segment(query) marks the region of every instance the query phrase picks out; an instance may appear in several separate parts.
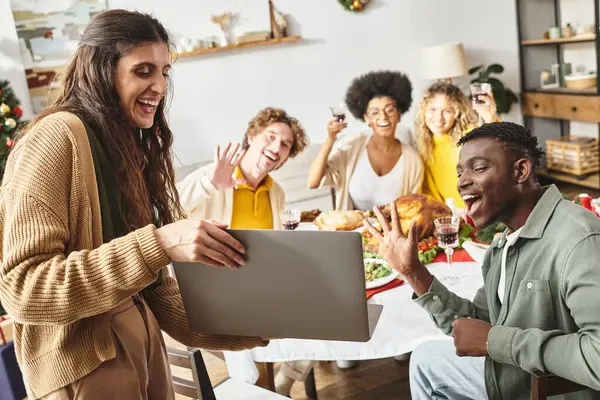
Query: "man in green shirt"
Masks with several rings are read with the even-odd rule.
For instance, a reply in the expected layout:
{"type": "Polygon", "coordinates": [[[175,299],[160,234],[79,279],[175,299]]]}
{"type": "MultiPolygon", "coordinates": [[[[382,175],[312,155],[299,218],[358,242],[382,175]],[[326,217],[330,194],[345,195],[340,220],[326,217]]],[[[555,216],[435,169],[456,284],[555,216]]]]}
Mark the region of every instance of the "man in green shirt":
{"type": "MultiPolygon", "coordinates": [[[[535,174],[542,152],[535,137],[519,125],[504,122],[482,125],[459,141],[462,147],[457,168],[459,178],[458,189],[476,226],[483,227],[500,220],[509,228],[503,237],[492,244],[486,254],[482,268],[484,284],[472,301],[458,297],[437,280],[417,259],[417,232],[413,223],[405,238],[399,226],[397,211],[393,208],[391,227],[378,211],[384,230],[382,235],[370,226],[371,232],[380,236],[382,244],[379,250],[393,268],[402,273],[414,290],[414,300],[429,312],[434,323],[455,340],[426,343],[416,349],[411,356],[410,374],[412,398],[416,400],[436,398],[463,399],[530,399],[530,372],[537,371],[551,373],[600,391],[600,220],[587,210],[564,199],[555,186],[540,188],[535,174]]],[[[600,399],[600,393],[589,390],[564,396],[569,399],[600,399]]]]}

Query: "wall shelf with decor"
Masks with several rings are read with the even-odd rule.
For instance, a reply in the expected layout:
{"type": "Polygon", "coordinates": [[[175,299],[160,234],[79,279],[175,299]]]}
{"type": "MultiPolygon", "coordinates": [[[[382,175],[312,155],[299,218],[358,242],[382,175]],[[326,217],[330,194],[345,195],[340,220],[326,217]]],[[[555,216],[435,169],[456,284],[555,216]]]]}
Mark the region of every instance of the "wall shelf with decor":
{"type": "MultiPolygon", "coordinates": [[[[600,69],[600,35],[596,35],[600,27],[600,0],[590,0],[584,4],[590,9],[580,10],[582,21],[561,21],[561,7],[574,7],[568,2],[515,0],[516,4],[520,70],[523,123],[538,139],[546,152],[548,142],[580,136],[579,130],[583,127],[588,131],[586,135],[596,139],[600,136],[600,93],[597,76],[600,69]],[[589,59],[589,65],[578,66],[569,62],[580,59],[573,52],[581,51],[579,47],[569,46],[576,43],[580,43],[584,51],[595,50],[595,56],[589,59]],[[576,35],[571,26],[567,26],[567,22],[579,24],[576,35]],[[595,24],[580,25],[591,21],[592,17],[595,24]],[[584,17],[591,17],[587,22],[584,17]],[[580,32],[579,27],[585,27],[580,32]],[[549,34],[543,35],[548,30],[549,34]]],[[[537,171],[544,183],[561,182],[571,184],[590,189],[600,190],[600,175],[598,168],[581,177],[565,171],[547,169],[548,154],[537,171]]],[[[563,14],[573,16],[573,9],[565,9],[563,14]]],[[[594,151],[600,153],[600,147],[592,145],[594,151]]]]}
{"type": "Polygon", "coordinates": [[[177,54],[177,57],[183,57],[200,56],[198,55],[217,53],[237,50],[238,49],[254,47],[265,46],[269,46],[281,44],[292,43],[302,40],[301,36],[291,36],[287,37],[283,37],[265,40],[263,41],[250,42],[246,43],[209,48],[202,48],[198,49],[188,52],[182,52],[177,54]]]}
{"type": "Polygon", "coordinates": [[[589,35],[584,35],[567,38],[551,39],[539,39],[527,40],[521,41],[521,45],[530,46],[556,44],[583,43],[581,42],[594,42],[596,39],[596,35],[592,34],[587,34],[589,35]]]}

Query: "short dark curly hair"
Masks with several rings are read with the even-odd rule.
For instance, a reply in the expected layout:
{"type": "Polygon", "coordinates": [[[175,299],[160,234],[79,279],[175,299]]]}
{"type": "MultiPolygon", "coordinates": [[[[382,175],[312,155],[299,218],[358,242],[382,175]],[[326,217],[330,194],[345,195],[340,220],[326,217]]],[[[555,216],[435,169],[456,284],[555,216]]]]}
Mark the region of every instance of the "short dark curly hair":
{"type": "MultiPolygon", "coordinates": [[[[495,122],[482,125],[461,138],[456,145],[461,146],[472,140],[480,138],[487,138],[498,141],[503,147],[506,153],[513,162],[521,158],[526,158],[530,160],[535,169],[540,166],[540,160],[545,153],[539,145],[538,139],[532,135],[531,131],[518,124],[510,122],[495,122]]],[[[535,170],[532,175],[536,179],[535,170]]]]}
{"type": "Polygon", "coordinates": [[[353,116],[364,121],[364,114],[366,113],[368,104],[373,98],[386,96],[395,100],[399,111],[403,114],[408,111],[412,103],[412,83],[406,75],[400,72],[394,71],[385,71],[373,71],[355,78],[350,85],[347,91],[345,99],[346,105],[353,116]]]}

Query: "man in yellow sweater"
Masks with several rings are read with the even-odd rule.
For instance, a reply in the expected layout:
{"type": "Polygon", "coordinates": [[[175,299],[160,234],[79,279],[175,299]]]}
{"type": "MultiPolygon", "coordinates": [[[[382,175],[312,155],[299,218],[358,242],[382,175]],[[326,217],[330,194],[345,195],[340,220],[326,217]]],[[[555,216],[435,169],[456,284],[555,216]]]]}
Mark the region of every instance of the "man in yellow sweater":
{"type": "MultiPolygon", "coordinates": [[[[283,190],[268,174],[281,167],[290,157],[295,157],[308,145],[308,137],[299,122],[281,109],[264,108],[250,121],[241,147],[229,144],[222,150],[217,146],[214,162],[191,173],[177,184],[181,205],[190,218],[218,221],[232,228],[251,229],[281,229],[280,215],[284,208],[285,198],[283,190]]],[[[298,361],[284,364],[276,380],[277,392],[288,395],[294,381],[305,379],[312,367],[312,361],[298,361]]]]}
{"type": "Polygon", "coordinates": [[[280,213],[283,211],[285,198],[282,188],[268,174],[281,167],[290,157],[295,157],[308,145],[308,137],[299,122],[281,109],[264,108],[249,123],[241,147],[229,144],[221,151],[220,147],[216,148],[214,162],[198,169],[187,176],[177,184],[182,207],[190,218],[218,221],[233,228],[254,229],[281,229],[280,213]]]}

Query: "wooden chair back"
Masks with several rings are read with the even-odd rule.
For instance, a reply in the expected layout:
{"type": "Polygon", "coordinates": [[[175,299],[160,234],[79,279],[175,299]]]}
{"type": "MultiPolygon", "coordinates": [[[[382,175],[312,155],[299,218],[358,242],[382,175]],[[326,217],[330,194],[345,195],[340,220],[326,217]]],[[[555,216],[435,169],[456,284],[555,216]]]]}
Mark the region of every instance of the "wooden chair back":
{"type": "Polygon", "coordinates": [[[549,374],[545,374],[540,372],[534,372],[531,376],[531,400],[546,400],[550,396],[566,394],[588,389],[587,387],[557,376],[549,374]]]}
{"type": "Polygon", "coordinates": [[[187,350],[183,350],[167,347],[168,360],[171,365],[191,370],[193,378],[193,380],[189,380],[173,376],[173,386],[175,393],[194,399],[209,400],[216,400],[215,395],[200,349],[187,350]]]}

